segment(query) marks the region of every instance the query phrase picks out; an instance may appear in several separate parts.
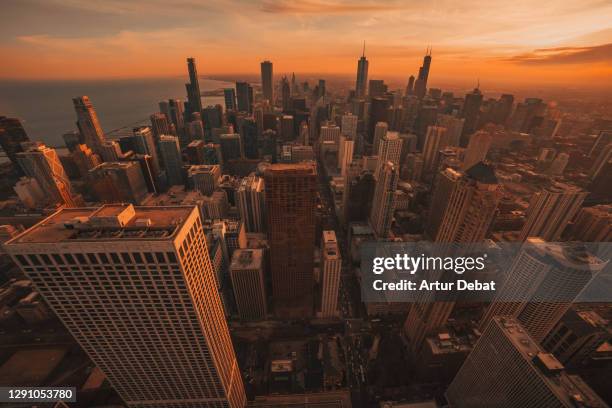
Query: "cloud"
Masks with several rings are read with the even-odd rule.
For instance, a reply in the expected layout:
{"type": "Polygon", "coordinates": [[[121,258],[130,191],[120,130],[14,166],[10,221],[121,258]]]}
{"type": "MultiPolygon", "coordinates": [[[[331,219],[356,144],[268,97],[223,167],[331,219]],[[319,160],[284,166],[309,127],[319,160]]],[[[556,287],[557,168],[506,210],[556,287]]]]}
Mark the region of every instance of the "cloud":
{"type": "Polygon", "coordinates": [[[566,64],[606,63],[612,63],[612,43],[602,44],[601,45],[576,47],[568,46],[560,47],[535,49],[534,51],[501,59],[505,61],[523,64],[539,64],[543,65],[566,64]]]}
{"type": "Polygon", "coordinates": [[[283,0],[264,0],[261,6],[262,12],[277,14],[348,14],[353,13],[376,12],[402,9],[406,7],[391,3],[384,4],[349,2],[345,2],[322,0],[309,0],[298,2],[283,0]]]}

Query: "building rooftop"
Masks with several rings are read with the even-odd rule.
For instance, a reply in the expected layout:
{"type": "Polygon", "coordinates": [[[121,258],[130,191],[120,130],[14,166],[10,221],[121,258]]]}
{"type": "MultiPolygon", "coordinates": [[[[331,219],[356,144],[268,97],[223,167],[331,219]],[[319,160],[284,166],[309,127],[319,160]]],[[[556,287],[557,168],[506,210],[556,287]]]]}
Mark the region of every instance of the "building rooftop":
{"type": "Polygon", "coordinates": [[[565,406],[596,407],[608,407],[601,399],[579,376],[566,374],[563,365],[551,354],[545,352],[536,341],[534,341],[528,333],[516,319],[507,317],[495,317],[494,320],[500,327],[522,357],[532,365],[535,370],[539,371],[551,391],[555,393],[560,400],[565,402],[565,406]]]}
{"type": "Polygon", "coordinates": [[[233,270],[258,270],[262,268],[263,258],[263,249],[236,249],[233,254],[230,268],[233,270]]]}
{"type": "Polygon", "coordinates": [[[149,240],[169,239],[173,236],[177,229],[191,213],[195,207],[191,206],[141,207],[135,207],[130,204],[112,204],[94,208],[70,208],[62,209],[17,236],[6,244],[50,243],[84,241],[149,240]]]}

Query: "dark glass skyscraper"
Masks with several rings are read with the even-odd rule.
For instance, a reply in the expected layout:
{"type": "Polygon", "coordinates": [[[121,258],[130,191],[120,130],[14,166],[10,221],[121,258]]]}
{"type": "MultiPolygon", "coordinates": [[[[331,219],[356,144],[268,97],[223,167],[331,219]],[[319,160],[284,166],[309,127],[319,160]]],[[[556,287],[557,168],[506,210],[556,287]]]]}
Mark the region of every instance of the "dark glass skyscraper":
{"type": "Polygon", "coordinates": [[[272,62],[268,61],[263,61],[261,64],[261,71],[262,91],[264,99],[266,99],[272,104],[274,103],[273,96],[273,66],[272,62]]]}
{"type": "Polygon", "coordinates": [[[245,82],[236,82],[237,105],[238,111],[252,113],[253,109],[253,89],[249,83],[245,82]]]}
{"type": "Polygon", "coordinates": [[[21,169],[16,158],[16,154],[23,151],[21,144],[23,142],[28,142],[29,140],[28,136],[19,119],[0,116],[0,145],[13,164],[15,169],[19,172],[21,169]]]}
{"type": "Polygon", "coordinates": [[[187,58],[188,67],[190,83],[185,84],[188,98],[189,106],[189,110],[188,114],[195,112],[201,112],[202,108],[201,98],[201,94],[198,79],[195,58],[187,58]]]}
{"type": "Polygon", "coordinates": [[[369,63],[365,56],[365,42],[364,47],[362,55],[358,62],[357,72],[356,87],[356,94],[355,92],[356,97],[364,97],[366,93],[366,86],[368,74],[368,67],[369,63]]]}
{"type": "Polygon", "coordinates": [[[419,98],[423,98],[426,94],[428,77],[432,58],[431,55],[431,49],[428,49],[423,61],[423,65],[420,67],[418,76],[414,84],[414,92],[419,98]]]}

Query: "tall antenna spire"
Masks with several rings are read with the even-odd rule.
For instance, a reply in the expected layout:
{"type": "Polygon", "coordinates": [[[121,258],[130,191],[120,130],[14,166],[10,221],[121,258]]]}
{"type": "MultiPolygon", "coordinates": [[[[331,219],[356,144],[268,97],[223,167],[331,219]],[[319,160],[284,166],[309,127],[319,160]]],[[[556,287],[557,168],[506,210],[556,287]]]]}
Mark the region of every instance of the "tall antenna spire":
{"type": "Polygon", "coordinates": [[[365,39],[363,43],[363,48],[362,57],[365,57],[365,39]]]}

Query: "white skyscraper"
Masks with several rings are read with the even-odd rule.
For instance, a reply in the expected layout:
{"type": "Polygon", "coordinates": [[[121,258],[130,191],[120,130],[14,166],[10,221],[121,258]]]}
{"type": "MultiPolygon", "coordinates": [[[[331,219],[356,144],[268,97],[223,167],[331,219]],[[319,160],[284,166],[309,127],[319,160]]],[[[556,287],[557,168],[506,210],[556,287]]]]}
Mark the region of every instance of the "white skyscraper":
{"type": "Polygon", "coordinates": [[[437,170],[436,165],[439,152],[448,145],[447,134],[447,129],[440,126],[428,126],[423,149],[423,159],[424,163],[423,170],[426,173],[430,173],[437,170]]]}
{"type": "Polygon", "coordinates": [[[370,215],[370,224],[377,237],[382,238],[386,238],[389,234],[395,208],[396,194],[397,185],[399,178],[397,167],[392,162],[388,161],[381,166],[376,183],[373,200],[372,209],[370,215]]]}
{"type": "Polygon", "coordinates": [[[606,264],[575,243],[551,243],[538,238],[529,238],[507,273],[506,279],[483,317],[480,327],[484,329],[495,316],[515,316],[536,340],[541,341],[563,316],[577,296],[598,272],[604,268],[606,264]]]}
{"type": "Polygon", "coordinates": [[[391,161],[399,172],[399,168],[403,141],[399,136],[399,132],[389,131],[382,137],[379,143],[377,170],[375,174],[378,175],[380,169],[384,163],[391,161]]]}
{"type": "Polygon", "coordinates": [[[388,124],[385,122],[378,122],[375,126],[374,133],[372,149],[372,153],[373,155],[377,155],[380,147],[380,142],[384,137],[387,133],[388,129],[388,124]]]}
{"type": "Polygon", "coordinates": [[[465,156],[463,164],[463,170],[467,169],[471,167],[475,164],[485,159],[490,148],[493,138],[490,132],[481,130],[473,134],[470,138],[465,152],[465,156]]]}
{"type": "Polygon", "coordinates": [[[354,141],[343,134],[340,138],[339,155],[338,162],[340,170],[342,176],[345,176],[348,166],[352,161],[353,157],[354,141]]]}
{"type": "Polygon", "coordinates": [[[499,317],[491,321],[465,361],[446,392],[446,397],[450,407],[457,408],[481,408],[496,407],[513,408],[536,407],[563,407],[567,408],[582,407],[603,408],[608,406],[579,376],[567,374],[562,364],[551,354],[544,352],[537,340],[530,336],[516,319],[499,317]]]}
{"type": "Polygon", "coordinates": [[[527,218],[519,236],[520,241],[524,241],[529,237],[540,237],[547,241],[555,241],[559,240],[569,221],[573,219],[576,214],[579,210],[588,193],[576,186],[563,183],[554,183],[533,195],[527,210],[527,218]]]}
{"type": "Polygon", "coordinates": [[[63,209],[8,242],[5,248],[97,367],[101,369],[124,402],[131,407],[187,408],[194,407],[214,408],[219,407],[242,408],[246,405],[246,396],[217,287],[216,279],[206,245],[206,239],[197,207],[138,207],[123,205],[105,205],[99,208],[63,209]]]}
{"type": "Polygon", "coordinates": [[[322,288],[321,309],[321,313],[322,317],[334,317],[337,313],[338,293],[341,274],[342,260],[337,241],[335,232],[332,230],[324,230],[321,244],[322,258],[321,284],[322,288]]]}

